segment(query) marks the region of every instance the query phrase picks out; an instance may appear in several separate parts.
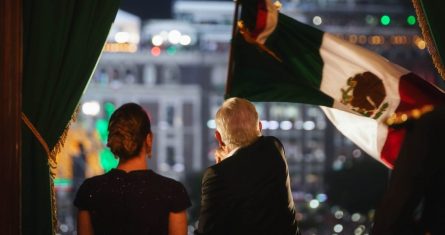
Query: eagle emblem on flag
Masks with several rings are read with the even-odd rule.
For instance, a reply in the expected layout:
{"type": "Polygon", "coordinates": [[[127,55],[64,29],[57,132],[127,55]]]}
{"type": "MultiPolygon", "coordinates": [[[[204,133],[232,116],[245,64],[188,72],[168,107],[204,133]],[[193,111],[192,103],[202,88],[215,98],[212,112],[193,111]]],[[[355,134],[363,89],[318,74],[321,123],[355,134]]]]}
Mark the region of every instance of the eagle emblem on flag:
{"type": "Polygon", "coordinates": [[[388,103],[384,101],[386,97],[386,92],[382,80],[374,74],[368,71],[366,72],[357,74],[347,79],[346,86],[347,87],[341,88],[341,95],[342,93],[341,103],[350,106],[352,110],[364,116],[373,118],[374,119],[378,119],[384,112],[389,107],[388,103]]]}

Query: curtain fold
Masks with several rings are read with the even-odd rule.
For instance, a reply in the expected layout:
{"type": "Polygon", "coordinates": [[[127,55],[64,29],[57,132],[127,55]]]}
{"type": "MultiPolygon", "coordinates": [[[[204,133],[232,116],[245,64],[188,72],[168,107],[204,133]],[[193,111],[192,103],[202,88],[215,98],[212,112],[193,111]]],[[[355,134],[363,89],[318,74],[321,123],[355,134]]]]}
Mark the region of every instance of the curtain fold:
{"type": "MultiPolygon", "coordinates": [[[[62,1],[48,0],[23,0],[24,33],[23,44],[24,48],[23,87],[23,112],[29,119],[54,154],[63,142],[61,137],[68,126],[82,94],[92,74],[119,6],[121,0],[66,0],[62,1]]],[[[22,234],[52,234],[55,230],[52,224],[53,210],[51,200],[51,179],[47,153],[27,126],[23,125],[22,132],[22,234]]]]}

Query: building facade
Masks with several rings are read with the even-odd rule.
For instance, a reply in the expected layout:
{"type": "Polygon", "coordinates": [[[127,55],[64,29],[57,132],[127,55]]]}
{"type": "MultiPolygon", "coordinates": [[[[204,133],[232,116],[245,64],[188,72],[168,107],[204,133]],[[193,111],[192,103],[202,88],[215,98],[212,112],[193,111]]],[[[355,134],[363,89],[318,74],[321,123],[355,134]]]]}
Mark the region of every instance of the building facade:
{"type": "MultiPolygon", "coordinates": [[[[131,39],[124,23],[112,30],[103,53],[81,103],[96,101],[102,108],[107,101],[117,107],[126,102],[137,102],[147,109],[151,117],[155,138],[154,157],[150,162],[150,167],[162,174],[184,181],[192,188],[201,182],[195,178],[192,182],[187,182],[189,175],[198,175],[208,166],[214,163],[213,150],[218,145],[214,138],[214,115],[222,102],[226,78],[232,26],[234,3],[223,1],[214,2],[202,1],[176,1],[172,7],[174,19],[142,21],[137,41],[131,39]]],[[[323,207],[330,184],[328,173],[339,172],[364,159],[369,159],[364,152],[334,129],[318,107],[309,105],[288,103],[256,103],[264,129],[264,134],[277,136],[285,145],[294,198],[301,207],[300,221],[326,219],[314,214],[312,210],[323,207]]],[[[413,9],[396,1],[374,1],[330,0],[308,1],[283,1],[283,13],[356,44],[370,49],[432,81],[437,81],[427,53],[425,45],[415,21],[413,9]]],[[[105,117],[102,110],[95,116],[82,114],[92,128],[96,119],[105,117]]],[[[337,215],[339,210],[334,210],[333,214],[337,215]]],[[[335,225],[336,221],[327,223],[335,225]]]]}

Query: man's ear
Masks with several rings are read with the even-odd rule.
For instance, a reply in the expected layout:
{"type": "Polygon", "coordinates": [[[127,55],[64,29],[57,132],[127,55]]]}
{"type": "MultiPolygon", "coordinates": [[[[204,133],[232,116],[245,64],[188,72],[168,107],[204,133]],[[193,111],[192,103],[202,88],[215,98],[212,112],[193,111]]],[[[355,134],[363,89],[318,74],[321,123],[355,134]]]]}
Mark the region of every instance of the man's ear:
{"type": "Polygon", "coordinates": [[[216,130],[215,133],[215,137],[218,142],[218,143],[220,147],[225,146],[224,141],[223,143],[222,138],[220,132],[216,130]]]}

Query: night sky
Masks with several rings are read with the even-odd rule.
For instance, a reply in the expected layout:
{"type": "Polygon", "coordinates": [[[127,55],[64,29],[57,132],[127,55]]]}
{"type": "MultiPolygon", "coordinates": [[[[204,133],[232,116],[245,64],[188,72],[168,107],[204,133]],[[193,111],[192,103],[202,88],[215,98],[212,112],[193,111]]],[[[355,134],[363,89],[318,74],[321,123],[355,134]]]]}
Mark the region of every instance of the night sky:
{"type": "Polygon", "coordinates": [[[120,8],[125,11],[129,12],[138,16],[143,20],[152,19],[154,18],[159,19],[166,19],[171,18],[172,14],[171,15],[172,1],[174,0],[122,0],[120,8]]]}
{"type": "MultiPolygon", "coordinates": [[[[143,20],[154,19],[167,19],[172,18],[172,3],[176,0],[122,0],[120,9],[129,12],[138,16],[143,20]]],[[[412,8],[411,1],[399,0],[354,0],[358,4],[389,4],[405,5],[412,8]]],[[[234,1],[232,0],[209,0],[212,1],[234,1]]],[[[311,2],[311,0],[302,0],[302,2],[311,2]]],[[[192,0],[195,1],[210,1],[208,0],[192,0]]],[[[282,0],[283,3],[289,0],[282,0]]]]}
{"type": "MultiPolygon", "coordinates": [[[[172,17],[172,3],[176,0],[122,0],[120,9],[129,12],[138,16],[143,20],[152,19],[167,19],[172,17]]],[[[229,0],[219,0],[222,1],[231,1],[229,0]]]]}

